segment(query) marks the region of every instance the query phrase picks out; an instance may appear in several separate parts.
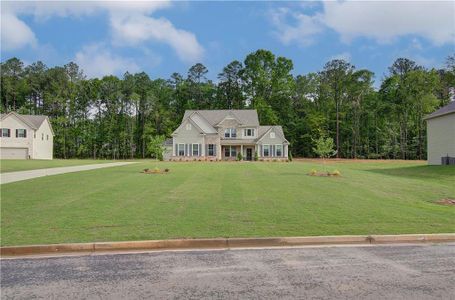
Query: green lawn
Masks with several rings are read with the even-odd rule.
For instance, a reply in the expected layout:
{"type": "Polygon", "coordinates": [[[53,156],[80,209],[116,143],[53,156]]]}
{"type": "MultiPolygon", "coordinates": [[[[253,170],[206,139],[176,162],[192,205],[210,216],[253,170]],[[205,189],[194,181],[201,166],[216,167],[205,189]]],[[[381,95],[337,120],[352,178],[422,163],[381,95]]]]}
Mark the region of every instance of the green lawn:
{"type": "Polygon", "coordinates": [[[70,159],[66,160],[60,159],[54,159],[52,160],[0,160],[0,172],[3,173],[9,172],[29,170],[47,168],[60,167],[75,166],[80,165],[95,164],[99,163],[114,162],[111,160],[94,160],[86,159],[82,160],[78,159],[70,159]]]}
{"type": "Polygon", "coordinates": [[[339,169],[342,175],[338,178],[314,177],[306,175],[312,168],[321,169],[321,165],[312,162],[274,163],[234,163],[218,162],[189,163],[141,161],[137,164],[40,178],[1,186],[1,221],[2,245],[102,241],[161,239],[169,238],[287,236],[358,234],[382,234],[455,232],[455,207],[439,205],[433,202],[446,197],[455,198],[455,168],[447,166],[427,166],[423,163],[409,162],[341,162],[328,165],[329,170],[339,169]],[[155,168],[170,168],[170,173],[161,175],[139,173],[144,168],[155,168]]]}

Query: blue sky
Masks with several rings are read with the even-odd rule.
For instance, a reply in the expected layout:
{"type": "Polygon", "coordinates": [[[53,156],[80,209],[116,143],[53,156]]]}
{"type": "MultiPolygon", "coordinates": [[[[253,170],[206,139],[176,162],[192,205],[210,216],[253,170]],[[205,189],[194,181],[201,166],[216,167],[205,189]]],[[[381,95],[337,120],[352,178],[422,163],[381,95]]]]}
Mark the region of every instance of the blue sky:
{"type": "Polygon", "coordinates": [[[121,75],[128,70],[132,72],[145,71],[153,78],[168,78],[174,72],[185,74],[192,63],[201,62],[209,68],[209,79],[216,80],[216,76],[226,64],[236,59],[242,61],[247,54],[258,49],[267,49],[278,55],[292,59],[294,63],[294,74],[303,74],[320,70],[327,61],[334,58],[344,58],[359,68],[367,68],[375,72],[377,84],[397,57],[407,57],[426,67],[441,67],[448,55],[455,53],[455,1],[439,2],[411,1],[398,2],[384,1],[279,2],[259,1],[250,2],[190,1],[97,2],[93,1],[9,2],[2,1],[1,42],[1,61],[16,56],[28,64],[40,59],[49,66],[62,65],[73,60],[83,68],[88,77],[98,77],[109,74],[121,75]]]}

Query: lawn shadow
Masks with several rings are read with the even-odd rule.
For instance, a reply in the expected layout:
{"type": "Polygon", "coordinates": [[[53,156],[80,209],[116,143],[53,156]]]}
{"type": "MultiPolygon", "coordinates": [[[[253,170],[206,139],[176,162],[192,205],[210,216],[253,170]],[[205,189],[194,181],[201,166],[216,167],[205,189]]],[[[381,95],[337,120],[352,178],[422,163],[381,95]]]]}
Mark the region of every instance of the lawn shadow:
{"type": "Polygon", "coordinates": [[[453,176],[455,179],[455,166],[431,166],[427,165],[425,166],[412,166],[392,168],[366,169],[365,171],[386,175],[392,176],[403,177],[414,179],[421,179],[444,180],[449,180],[449,177],[453,176]]]}

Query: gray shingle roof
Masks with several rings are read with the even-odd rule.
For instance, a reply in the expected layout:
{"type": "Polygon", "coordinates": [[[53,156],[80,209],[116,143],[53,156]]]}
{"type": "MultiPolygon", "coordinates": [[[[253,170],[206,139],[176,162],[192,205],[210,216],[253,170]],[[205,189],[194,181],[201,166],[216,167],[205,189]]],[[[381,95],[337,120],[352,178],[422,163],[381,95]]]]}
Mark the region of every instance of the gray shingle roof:
{"type": "Polygon", "coordinates": [[[447,105],[437,110],[431,114],[425,117],[425,120],[431,119],[437,117],[452,113],[455,113],[455,101],[452,101],[447,105]]]}
{"type": "Polygon", "coordinates": [[[186,110],[183,119],[185,119],[189,116],[196,111],[210,123],[210,125],[215,126],[230,114],[237,118],[242,124],[246,125],[255,126],[259,126],[259,122],[257,112],[256,110],[186,110]]]}
{"type": "MultiPolygon", "coordinates": [[[[33,126],[34,129],[38,129],[44,121],[45,120],[47,116],[41,115],[26,115],[15,113],[20,118],[22,118],[22,120],[28,123],[33,126]]],[[[4,115],[5,116],[7,115],[2,113],[0,118],[3,119],[4,115]]]]}

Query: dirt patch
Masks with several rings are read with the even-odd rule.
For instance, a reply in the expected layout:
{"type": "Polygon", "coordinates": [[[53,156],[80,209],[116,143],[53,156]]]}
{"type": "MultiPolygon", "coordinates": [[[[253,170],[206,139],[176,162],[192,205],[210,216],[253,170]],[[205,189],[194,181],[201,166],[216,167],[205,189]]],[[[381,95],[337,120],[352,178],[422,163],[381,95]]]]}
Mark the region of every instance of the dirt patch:
{"type": "Polygon", "coordinates": [[[440,200],[436,202],[439,204],[444,205],[446,205],[455,206],[455,199],[447,198],[443,199],[440,200]]]}

